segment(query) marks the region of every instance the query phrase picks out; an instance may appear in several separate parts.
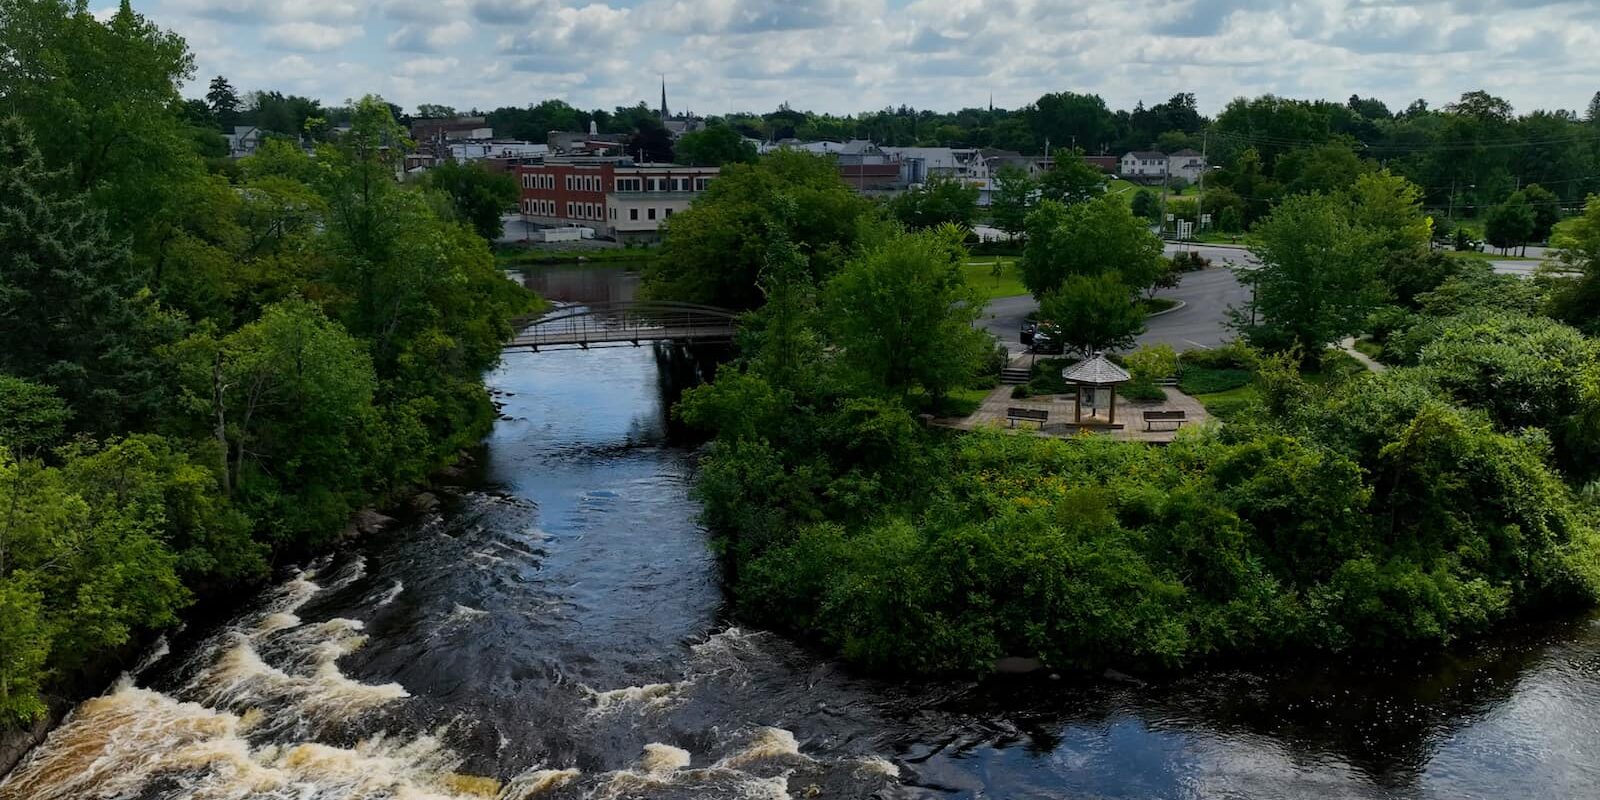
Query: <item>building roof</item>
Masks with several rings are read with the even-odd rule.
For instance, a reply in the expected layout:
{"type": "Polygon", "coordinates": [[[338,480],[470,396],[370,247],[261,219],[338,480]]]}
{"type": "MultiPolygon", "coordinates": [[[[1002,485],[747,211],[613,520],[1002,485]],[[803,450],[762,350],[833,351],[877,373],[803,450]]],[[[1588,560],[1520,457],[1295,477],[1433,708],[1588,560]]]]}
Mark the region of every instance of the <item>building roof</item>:
{"type": "Polygon", "coordinates": [[[1102,353],[1064,369],[1061,374],[1066,382],[1100,386],[1128,382],[1131,378],[1129,373],[1108,359],[1102,353]]]}
{"type": "Polygon", "coordinates": [[[1129,156],[1143,160],[1152,159],[1165,159],[1167,155],[1159,151],[1132,151],[1125,156],[1129,156]]]}

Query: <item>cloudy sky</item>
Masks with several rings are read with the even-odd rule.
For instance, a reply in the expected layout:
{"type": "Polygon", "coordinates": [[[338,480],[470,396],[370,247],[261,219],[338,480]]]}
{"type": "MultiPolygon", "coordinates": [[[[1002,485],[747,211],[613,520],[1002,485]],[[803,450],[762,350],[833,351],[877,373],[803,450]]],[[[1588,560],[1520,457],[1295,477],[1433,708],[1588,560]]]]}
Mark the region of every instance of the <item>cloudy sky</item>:
{"type": "Polygon", "coordinates": [[[558,97],[583,108],[656,101],[660,74],[665,74],[673,111],[770,110],[784,100],[798,108],[845,113],[902,104],[945,110],[975,105],[1022,106],[1046,91],[1098,92],[1113,108],[1154,103],[1182,90],[1196,92],[1203,112],[1214,113],[1232,97],[1270,92],[1299,97],[1378,96],[1398,108],[1421,96],[1438,105],[1476,87],[1507,97],[1521,112],[1539,107],[1583,109],[1600,85],[1600,0],[1441,0],[753,0],[135,0],[136,10],[187,37],[198,61],[198,77],[187,93],[200,95],[209,76],[226,74],[240,90],[275,88],[335,102],[374,91],[409,108],[424,102],[485,109],[558,97]]]}

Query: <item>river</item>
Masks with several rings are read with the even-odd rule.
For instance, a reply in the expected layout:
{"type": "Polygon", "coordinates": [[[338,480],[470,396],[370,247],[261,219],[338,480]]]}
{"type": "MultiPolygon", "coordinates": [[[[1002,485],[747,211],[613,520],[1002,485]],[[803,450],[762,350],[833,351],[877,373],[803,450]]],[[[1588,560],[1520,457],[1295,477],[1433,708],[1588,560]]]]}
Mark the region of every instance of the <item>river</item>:
{"type": "MultiPolygon", "coordinates": [[[[1600,626],[1582,619],[1509,633],[1464,652],[1383,664],[1345,663],[1216,671],[1148,684],[1123,676],[1089,679],[1041,675],[984,682],[899,683],[862,677],[776,634],[742,628],[727,617],[715,563],[689,494],[694,458],[666,412],[692,367],[663,350],[619,349],[511,354],[487,379],[504,411],[473,470],[439,507],[345,553],[292,569],[234,619],[173,635],[104,696],[84,702],[0,788],[0,800],[107,798],[440,799],[639,798],[1563,798],[1600,796],[1600,626]]],[[[631,298],[634,278],[614,269],[541,270],[528,282],[558,301],[591,302],[631,298]]]]}

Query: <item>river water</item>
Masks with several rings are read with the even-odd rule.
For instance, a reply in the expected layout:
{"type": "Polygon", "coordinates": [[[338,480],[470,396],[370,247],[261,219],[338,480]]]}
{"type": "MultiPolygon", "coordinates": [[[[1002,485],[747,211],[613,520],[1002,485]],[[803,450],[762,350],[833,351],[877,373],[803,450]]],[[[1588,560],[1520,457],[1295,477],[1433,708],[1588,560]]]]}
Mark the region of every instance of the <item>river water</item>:
{"type": "MultiPolygon", "coordinates": [[[[1600,796],[1600,627],[1586,619],[1509,633],[1463,653],[1397,663],[1342,663],[1210,672],[1146,685],[1126,676],[1054,679],[1044,675],[976,683],[898,683],[864,678],[775,634],[742,628],[727,618],[715,563],[688,494],[694,459],[665,410],[696,369],[669,351],[624,349],[510,354],[488,379],[504,409],[474,472],[434,510],[341,555],[292,569],[234,620],[175,635],[102,697],[86,702],[2,785],[0,800],[104,798],[401,798],[1008,798],[1575,798],[1600,796]]],[[[624,272],[580,269],[540,272],[528,282],[556,299],[583,302],[629,299],[635,282],[624,272]]]]}

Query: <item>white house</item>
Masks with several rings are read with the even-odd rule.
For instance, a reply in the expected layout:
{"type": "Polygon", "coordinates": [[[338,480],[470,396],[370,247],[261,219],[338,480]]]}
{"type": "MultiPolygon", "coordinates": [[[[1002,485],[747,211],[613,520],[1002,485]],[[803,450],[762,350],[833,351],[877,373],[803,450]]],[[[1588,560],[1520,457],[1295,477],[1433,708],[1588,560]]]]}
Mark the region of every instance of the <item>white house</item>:
{"type": "Polygon", "coordinates": [[[1183,149],[1169,155],[1158,151],[1133,151],[1126,154],[1121,158],[1119,174],[1125,177],[1138,178],[1164,178],[1168,176],[1179,177],[1191,182],[1198,181],[1207,166],[1206,158],[1199,152],[1189,149],[1183,149]]]}
{"type": "Polygon", "coordinates": [[[1167,175],[1168,165],[1168,156],[1160,151],[1132,151],[1122,157],[1120,167],[1120,174],[1127,177],[1163,177],[1167,175]]]}

